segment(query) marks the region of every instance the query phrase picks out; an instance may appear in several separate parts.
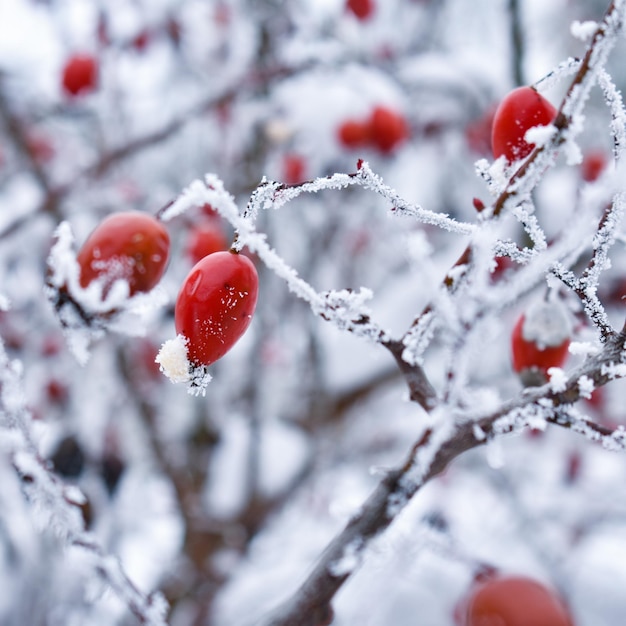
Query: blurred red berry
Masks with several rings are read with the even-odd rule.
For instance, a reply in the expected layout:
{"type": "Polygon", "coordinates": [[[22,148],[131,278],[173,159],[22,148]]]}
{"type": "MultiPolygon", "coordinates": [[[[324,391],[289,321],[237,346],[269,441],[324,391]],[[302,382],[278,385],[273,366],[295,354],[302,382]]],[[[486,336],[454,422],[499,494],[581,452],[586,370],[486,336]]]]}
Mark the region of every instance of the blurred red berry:
{"type": "Polygon", "coordinates": [[[87,93],[95,90],[98,80],[98,64],[96,60],[93,56],[86,54],[75,54],[68,59],[63,69],[62,76],[62,85],[65,92],[71,96],[76,96],[82,93],[87,93]]]}
{"type": "Polygon", "coordinates": [[[353,149],[367,145],[370,139],[370,126],[368,123],[355,120],[347,120],[339,126],[337,133],[338,138],[341,144],[347,148],[353,149]]]}
{"type": "Polygon", "coordinates": [[[283,156],[283,178],[286,184],[298,184],[304,182],[306,179],[306,164],[305,159],[301,156],[293,153],[289,153],[283,156]]]}
{"type": "Polygon", "coordinates": [[[465,129],[465,136],[468,147],[474,153],[478,155],[490,155],[491,151],[491,136],[494,116],[495,114],[495,107],[491,107],[480,117],[469,122],[465,129]]]}
{"type": "Polygon", "coordinates": [[[591,150],[585,154],[581,166],[581,176],[584,181],[589,182],[593,182],[597,180],[607,166],[607,157],[605,152],[600,150],[591,150]]]}
{"type": "Polygon", "coordinates": [[[469,593],[465,606],[461,608],[466,610],[465,619],[460,621],[460,626],[573,626],[573,622],[565,605],[555,592],[542,584],[530,578],[519,576],[493,578],[475,586],[469,593]]]}
{"type": "Polygon", "coordinates": [[[401,143],[408,138],[409,131],[408,126],[403,115],[385,106],[376,106],[373,111],[369,119],[370,136],[372,144],[383,153],[390,153],[401,143]]]}
{"type": "Polygon", "coordinates": [[[360,20],[366,20],[371,17],[375,9],[375,4],[374,0],[347,0],[346,5],[346,10],[350,12],[360,20]]]}
{"type": "Polygon", "coordinates": [[[151,37],[150,33],[146,28],[137,34],[132,40],[131,44],[134,49],[139,52],[143,52],[147,47],[150,41],[151,37]]]}
{"type": "Polygon", "coordinates": [[[204,222],[193,227],[189,234],[186,250],[188,256],[194,265],[206,256],[215,252],[227,250],[230,247],[222,228],[217,220],[212,220],[204,222]]]}
{"type": "Polygon", "coordinates": [[[26,147],[33,160],[40,164],[44,164],[50,161],[55,156],[55,150],[51,141],[45,136],[41,134],[33,134],[28,134],[26,141],[26,147]]]}

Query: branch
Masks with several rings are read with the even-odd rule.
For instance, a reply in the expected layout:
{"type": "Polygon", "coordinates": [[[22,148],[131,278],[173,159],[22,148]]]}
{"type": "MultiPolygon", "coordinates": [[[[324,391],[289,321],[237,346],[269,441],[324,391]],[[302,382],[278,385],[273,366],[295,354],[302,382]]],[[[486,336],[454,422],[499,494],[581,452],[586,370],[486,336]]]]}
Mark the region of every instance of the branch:
{"type": "Polygon", "coordinates": [[[612,430],[589,421],[567,415],[571,406],[589,390],[588,384],[583,384],[583,380],[592,380],[595,386],[601,386],[614,379],[626,376],[626,357],[624,350],[626,330],[607,341],[602,352],[587,361],[572,374],[562,388],[556,389],[549,384],[524,391],[515,399],[505,404],[497,411],[475,419],[468,414],[454,424],[450,416],[445,414],[446,408],[440,406],[433,415],[437,423],[424,432],[401,467],[388,473],[352,520],[330,544],[309,576],[289,601],[260,623],[264,626],[319,626],[324,623],[323,618],[333,613],[330,604],[335,594],[357,569],[369,544],[389,526],[410,500],[421,488],[440,473],[456,458],[465,452],[483,445],[494,438],[519,431],[529,426],[548,423],[570,429],[613,450],[626,450],[626,432],[622,427],[612,430]]]}

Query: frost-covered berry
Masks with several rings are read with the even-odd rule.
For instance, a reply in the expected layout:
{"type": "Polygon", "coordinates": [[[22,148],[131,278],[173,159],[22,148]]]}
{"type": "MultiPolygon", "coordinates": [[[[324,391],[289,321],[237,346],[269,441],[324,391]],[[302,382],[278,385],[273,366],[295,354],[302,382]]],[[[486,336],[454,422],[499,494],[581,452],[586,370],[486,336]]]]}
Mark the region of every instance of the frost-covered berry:
{"type": "Polygon", "coordinates": [[[541,384],[547,380],[547,371],[553,367],[561,367],[566,360],[572,332],[572,324],[568,312],[560,301],[546,301],[542,300],[535,303],[520,316],[513,330],[511,341],[512,358],[514,371],[518,373],[525,384],[541,384]]]}
{"type": "Polygon", "coordinates": [[[175,322],[176,332],[186,340],[187,356],[193,366],[208,366],[226,354],[247,330],[255,310],[258,292],[258,275],[253,263],[245,255],[223,250],[206,256],[193,267],[184,282],[177,299],[175,307],[175,322]]]}
{"type": "Polygon", "coordinates": [[[531,87],[523,86],[513,90],[503,99],[496,110],[493,120],[491,133],[492,147],[494,158],[505,157],[509,163],[527,157],[532,151],[535,145],[526,141],[525,136],[528,130],[537,126],[547,126],[553,122],[557,114],[557,110],[550,102],[531,87]]]}
{"type": "Polygon", "coordinates": [[[79,251],[77,257],[80,270],[80,284],[84,289],[97,279],[103,281],[103,291],[105,295],[116,280],[125,280],[128,284],[130,297],[138,292],[148,292],[159,282],[166,268],[169,257],[170,238],[162,222],[151,216],[140,212],[130,211],[113,214],[103,220],[89,236],[79,251]]]}

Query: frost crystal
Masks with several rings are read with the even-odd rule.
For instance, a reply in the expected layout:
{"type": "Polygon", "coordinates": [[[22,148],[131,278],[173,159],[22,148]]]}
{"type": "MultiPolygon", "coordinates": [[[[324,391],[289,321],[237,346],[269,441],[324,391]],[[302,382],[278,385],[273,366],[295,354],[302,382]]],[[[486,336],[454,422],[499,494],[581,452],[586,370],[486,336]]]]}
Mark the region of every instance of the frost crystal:
{"type": "Polygon", "coordinates": [[[578,381],[578,385],[581,397],[588,399],[590,398],[595,388],[594,380],[583,374],[578,381]]]}
{"type": "Polygon", "coordinates": [[[594,21],[589,21],[581,22],[577,20],[571,23],[570,31],[572,36],[582,41],[587,41],[593,36],[596,31],[598,27],[598,23],[594,21]]]}
{"type": "Polygon", "coordinates": [[[524,140],[528,143],[539,147],[547,144],[557,131],[556,127],[551,124],[543,126],[536,126],[528,129],[524,136],[524,140]]]}
{"type": "Polygon", "coordinates": [[[183,335],[179,334],[173,339],[168,340],[164,342],[154,361],[159,364],[161,372],[173,383],[186,383],[188,393],[192,395],[205,395],[207,386],[212,378],[205,366],[195,366],[188,360],[187,351],[187,345],[188,341],[183,335]]]}
{"type": "Polygon", "coordinates": [[[589,342],[571,342],[568,349],[570,353],[574,355],[589,356],[595,355],[599,353],[599,348],[595,346],[589,342]]]}
{"type": "Polygon", "coordinates": [[[556,300],[548,302],[542,300],[534,303],[526,312],[522,330],[524,341],[535,343],[540,348],[558,346],[570,337],[572,330],[572,324],[568,313],[563,304],[556,300]]]}
{"type": "Polygon", "coordinates": [[[169,380],[175,383],[185,383],[190,381],[189,364],[187,356],[187,346],[188,340],[183,336],[179,334],[176,338],[165,341],[155,358],[155,362],[159,364],[161,370],[169,380]]]}
{"type": "Polygon", "coordinates": [[[336,577],[339,577],[350,574],[360,565],[362,558],[363,539],[357,538],[346,545],[340,558],[329,564],[328,569],[330,574],[336,577]]]}
{"type": "Polygon", "coordinates": [[[550,388],[555,392],[561,392],[565,390],[567,385],[567,376],[563,370],[559,367],[552,367],[547,370],[547,372],[550,378],[549,379],[550,388]]]}

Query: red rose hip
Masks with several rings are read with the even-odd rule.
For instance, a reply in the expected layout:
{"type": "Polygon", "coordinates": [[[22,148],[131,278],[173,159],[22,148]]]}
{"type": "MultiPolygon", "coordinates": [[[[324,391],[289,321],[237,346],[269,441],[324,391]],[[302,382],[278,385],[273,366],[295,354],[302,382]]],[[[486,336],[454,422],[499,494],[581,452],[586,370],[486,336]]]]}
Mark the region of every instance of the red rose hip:
{"type": "Polygon", "coordinates": [[[382,153],[390,153],[401,143],[408,138],[409,131],[407,123],[403,115],[396,111],[384,106],[376,106],[372,112],[369,121],[369,130],[370,140],[375,147],[382,153]]]}
{"type": "Polygon", "coordinates": [[[144,213],[129,211],[114,214],[106,218],[89,236],[79,251],[77,257],[80,270],[80,284],[84,288],[98,278],[104,281],[103,293],[107,292],[115,281],[120,279],[128,281],[130,297],[138,292],[148,292],[159,282],[166,268],[169,257],[170,238],[162,223],[153,217],[144,213]]]}
{"type": "Polygon", "coordinates": [[[86,54],[75,54],[68,59],[63,69],[62,80],[62,85],[65,92],[70,96],[74,96],[92,91],[96,88],[98,80],[98,65],[96,60],[93,56],[86,54]]]}
{"type": "Polygon", "coordinates": [[[551,103],[534,89],[524,85],[513,90],[502,100],[495,113],[493,120],[491,136],[494,158],[505,157],[509,163],[524,158],[530,154],[535,146],[524,139],[526,132],[533,127],[550,125],[554,120],[558,112],[551,103]]]}
{"type": "Polygon", "coordinates": [[[519,576],[509,576],[491,579],[473,588],[465,602],[465,619],[460,622],[462,626],[573,626],[573,622],[566,607],[557,594],[542,584],[530,578],[519,576]]]}
{"type": "Polygon", "coordinates": [[[526,381],[536,380],[540,384],[546,381],[548,370],[553,367],[561,367],[567,358],[572,329],[570,319],[563,305],[557,301],[551,302],[541,301],[534,304],[518,318],[511,336],[511,346],[513,369],[526,381]]]}
{"type": "Polygon", "coordinates": [[[244,255],[228,251],[212,253],[200,260],[191,270],[184,282],[177,299],[175,307],[175,322],[176,332],[187,340],[187,356],[194,366],[208,366],[226,354],[247,330],[255,310],[258,293],[258,275],[253,263],[244,255]]]}
{"type": "Polygon", "coordinates": [[[350,12],[360,20],[366,20],[372,16],[375,6],[374,0],[347,0],[346,5],[346,10],[350,12]]]}
{"type": "Polygon", "coordinates": [[[226,236],[222,228],[217,219],[210,219],[203,223],[196,225],[191,231],[187,243],[186,251],[188,256],[194,264],[206,256],[215,252],[227,250],[229,246],[226,236]]]}

